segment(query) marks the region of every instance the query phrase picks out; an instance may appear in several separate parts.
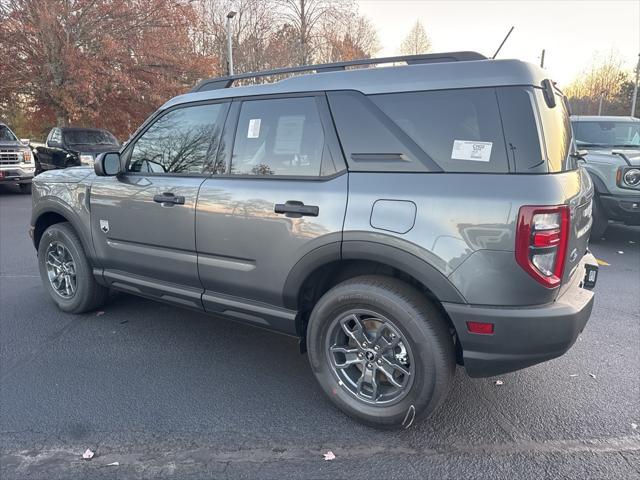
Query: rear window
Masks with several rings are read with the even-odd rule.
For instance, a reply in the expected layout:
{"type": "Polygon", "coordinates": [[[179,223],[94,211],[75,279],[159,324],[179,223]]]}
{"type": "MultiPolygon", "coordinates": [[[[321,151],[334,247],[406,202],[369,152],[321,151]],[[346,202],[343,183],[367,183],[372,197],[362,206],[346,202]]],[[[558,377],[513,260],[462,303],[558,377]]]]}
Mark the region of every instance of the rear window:
{"type": "Polygon", "coordinates": [[[118,145],[118,142],[113,135],[106,131],[98,130],[65,130],[64,135],[65,143],[72,145],[118,145]]]}
{"type": "Polygon", "coordinates": [[[479,88],[475,89],[449,90],[373,95],[369,97],[381,110],[433,160],[446,172],[472,172],[505,173],[509,171],[507,156],[495,88],[479,88]]]}

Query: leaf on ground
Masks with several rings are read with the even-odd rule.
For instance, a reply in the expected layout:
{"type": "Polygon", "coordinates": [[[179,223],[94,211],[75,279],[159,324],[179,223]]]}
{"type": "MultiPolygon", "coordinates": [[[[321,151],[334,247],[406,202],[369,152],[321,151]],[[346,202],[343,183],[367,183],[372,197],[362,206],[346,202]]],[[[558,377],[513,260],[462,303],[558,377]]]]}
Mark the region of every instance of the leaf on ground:
{"type": "Polygon", "coordinates": [[[96,316],[102,316],[106,313],[103,311],[98,311],[97,313],[96,311],[96,316]]]}
{"type": "Polygon", "coordinates": [[[638,428],[638,424],[634,423],[631,423],[632,430],[633,428],[634,430],[638,428]]]}
{"type": "Polygon", "coordinates": [[[620,250],[621,251],[616,252],[619,254],[624,254],[624,252],[620,250]]]}
{"type": "Polygon", "coordinates": [[[333,452],[332,451],[328,451],[328,452],[323,454],[324,460],[327,461],[333,460],[336,458],[333,452]]]}
{"type": "Polygon", "coordinates": [[[495,385],[499,386],[504,385],[504,382],[501,380],[496,380],[495,383],[495,385]]]}
{"type": "Polygon", "coordinates": [[[85,452],[82,454],[82,458],[86,460],[89,460],[93,458],[94,456],[94,452],[91,450],[87,448],[85,452]]]}
{"type": "Polygon", "coordinates": [[[590,377],[595,379],[596,377],[596,375],[592,373],[589,373],[589,375],[590,377]]]}
{"type": "Polygon", "coordinates": [[[115,461],[115,462],[110,463],[105,466],[119,466],[119,462],[115,461]]]}
{"type": "Polygon", "coordinates": [[[579,375],[577,374],[571,374],[568,376],[572,377],[576,377],[579,375]]]}

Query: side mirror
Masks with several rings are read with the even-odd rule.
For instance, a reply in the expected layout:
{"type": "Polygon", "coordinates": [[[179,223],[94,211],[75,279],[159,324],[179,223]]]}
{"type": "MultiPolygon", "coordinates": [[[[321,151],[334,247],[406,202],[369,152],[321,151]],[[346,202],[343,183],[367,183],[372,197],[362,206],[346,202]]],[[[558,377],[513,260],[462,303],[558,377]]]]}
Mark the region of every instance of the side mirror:
{"type": "Polygon", "coordinates": [[[94,163],[94,169],[97,176],[113,176],[118,175],[121,171],[120,160],[120,156],[119,152],[105,152],[98,155],[94,163]]]}
{"type": "Polygon", "coordinates": [[[27,146],[30,146],[30,139],[20,139],[20,143],[21,142],[27,146]]]}
{"type": "Polygon", "coordinates": [[[589,154],[588,150],[577,150],[571,154],[571,157],[575,159],[575,160],[579,162],[586,163],[586,159],[585,157],[589,154]]]}

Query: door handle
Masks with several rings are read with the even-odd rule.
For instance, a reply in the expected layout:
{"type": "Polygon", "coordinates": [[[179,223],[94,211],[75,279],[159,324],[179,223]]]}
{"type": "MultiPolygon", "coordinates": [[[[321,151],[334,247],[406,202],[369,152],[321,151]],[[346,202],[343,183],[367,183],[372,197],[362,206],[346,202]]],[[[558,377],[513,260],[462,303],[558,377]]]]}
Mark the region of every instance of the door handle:
{"type": "Polygon", "coordinates": [[[319,213],[319,206],[306,205],[302,202],[298,201],[288,201],[283,204],[275,204],[274,212],[278,214],[285,214],[286,217],[293,218],[299,218],[303,216],[310,216],[317,217],[319,213]]]}
{"type": "Polygon", "coordinates": [[[183,205],[185,202],[185,196],[177,196],[170,192],[166,192],[162,194],[154,195],[153,200],[154,202],[164,204],[174,204],[183,205]]]}

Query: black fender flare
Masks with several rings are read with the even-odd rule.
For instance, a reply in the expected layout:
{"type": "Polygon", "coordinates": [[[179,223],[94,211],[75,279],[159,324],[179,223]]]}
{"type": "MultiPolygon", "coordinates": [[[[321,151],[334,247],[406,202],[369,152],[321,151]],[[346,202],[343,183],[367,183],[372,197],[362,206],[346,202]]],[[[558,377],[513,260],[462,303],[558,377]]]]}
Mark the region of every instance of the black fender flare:
{"type": "Polygon", "coordinates": [[[321,266],[341,260],[360,260],[371,261],[389,266],[399,270],[414,278],[430,290],[440,302],[461,303],[467,303],[462,295],[442,272],[423,259],[397,247],[370,240],[348,240],[350,241],[335,242],[319,247],[308,253],[297,262],[286,279],[283,297],[285,308],[298,309],[298,296],[303,284],[310,274],[321,266]]]}
{"type": "Polygon", "coordinates": [[[609,195],[610,193],[604,181],[600,177],[600,176],[593,172],[589,170],[587,170],[590,177],[594,186],[595,193],[598,195],[609,195]]]}
{"type": "MultiPolygon", "coordinates": [[[[35,227],[38,220],[41,216],[50,213],[55,213],[65,218],[72,226],[78,235],[82,243],[84,250],[93,261],[95,254],[92,241],[85,230],[81,227],[83,223],[79,216],[67,205],[58,199],[51,197],[45,201],[35,205],[32,212],[31,227],[35,227]]],[[[38,247],[35,233],[33,239],[34,246],[37,251],[38,247]]]]}

